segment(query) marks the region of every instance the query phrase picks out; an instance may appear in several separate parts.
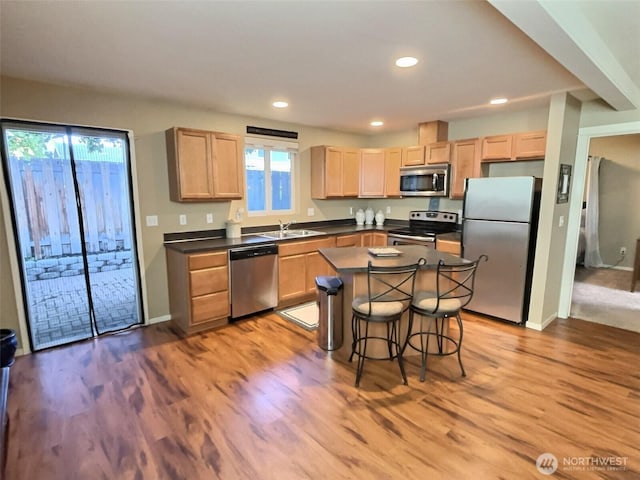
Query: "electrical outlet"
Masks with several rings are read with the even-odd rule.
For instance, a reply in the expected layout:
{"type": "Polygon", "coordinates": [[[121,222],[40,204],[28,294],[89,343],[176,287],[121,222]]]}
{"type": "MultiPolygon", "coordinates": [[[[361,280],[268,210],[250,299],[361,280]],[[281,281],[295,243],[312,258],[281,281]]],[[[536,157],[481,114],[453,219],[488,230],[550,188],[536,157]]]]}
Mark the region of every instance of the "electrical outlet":
{"type": "Polygon", "coordinates": [[[187,223],[187,216],[184,214],[180,214],[179,217],[179,224],[182,225],[186,225],[187,223]]]}
{"type": "Polygon", "coordinates": [[[352,216],[353,214],[353,207],[349,207],[349,215],[352,216]]]}
{"type": "Polygon", "coordinates": [[[624,257],[626,255],[627,251],[626,247],[622,246],[624,247],[620,247],[619,254],[620,252],[620,256],[624,257]]]}
{"type": "Polygon", "coordinates": [[[386,214],[391,214],[391,208],[392,207],[388,206],[386,208],[386,214]]]}
{"type": "Polygon", "coordinates": [[[207,213],[206,216],[206,222],[209,224],[213,223],[213,214],[211,213],[207,213]]]}
{"type": "Polygon", "coordinates": [[[315,215],[315,211],[314,208],[308,208],[307,211],[307,215],[309,216],[313,216],[315,215]]]}

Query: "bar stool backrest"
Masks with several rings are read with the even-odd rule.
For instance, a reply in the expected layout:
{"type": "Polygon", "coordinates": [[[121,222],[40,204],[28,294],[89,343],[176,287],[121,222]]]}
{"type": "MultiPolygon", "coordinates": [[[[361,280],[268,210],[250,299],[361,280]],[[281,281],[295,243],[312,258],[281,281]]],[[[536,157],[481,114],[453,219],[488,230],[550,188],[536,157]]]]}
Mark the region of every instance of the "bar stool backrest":
{"type": "Polygon", "coordinates": [[[442,260],[440,260],[437,267],[436,290],[437,298],[433,312],[437,312],[442,302],[449,300],[457,300],[460,304],[460,309],[465,307],[472,299],[474,290],[475,276],[479,262],[488,260],[487,256],[483,254],[476,260],[468,263],[452,264],[447,264],[442,260]]]}
{"type": "Polygon", "coordinates": [[[422,258],[417,263],[409,265],[395,266],[374,266],[371,261],[368,262],[367,277],[369,308],[368,316],[372,315],[372,304],[379,302],[400,302],[405,303],[405,310],[407,309],[413,297],[415,282],[415,278],[418,268],[426,263],[426,259],[422,258]]]}

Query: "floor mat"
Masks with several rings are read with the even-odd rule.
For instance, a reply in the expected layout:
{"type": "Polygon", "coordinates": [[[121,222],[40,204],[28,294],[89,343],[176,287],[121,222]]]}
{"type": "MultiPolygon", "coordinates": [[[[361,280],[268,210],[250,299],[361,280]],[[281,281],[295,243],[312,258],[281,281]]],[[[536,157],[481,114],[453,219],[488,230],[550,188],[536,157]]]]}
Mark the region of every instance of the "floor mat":
{"type": "Polygon", "coordinates": [[[282,310],[277,312],[281,317],[298,325],[307,330],[312,331],[318,329],[319,315],[319,310],[316,302],[315,301],[299,305],[282,310]]]}

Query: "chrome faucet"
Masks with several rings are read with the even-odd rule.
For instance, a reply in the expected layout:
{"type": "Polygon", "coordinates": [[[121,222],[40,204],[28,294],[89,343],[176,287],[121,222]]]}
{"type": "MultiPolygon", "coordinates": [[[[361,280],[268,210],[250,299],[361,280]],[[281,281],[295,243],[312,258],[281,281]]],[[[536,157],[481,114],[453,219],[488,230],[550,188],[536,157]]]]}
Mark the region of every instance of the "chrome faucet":
{"type": "Polygon", "coordinates": [[[284,223],[280,220],[279,219],[280,231],[281,235],[283,233],[289,228],[291,224],[294,224],[295,222],[294,220],[287,222],[289,223],[283,224],[284,223]]]}

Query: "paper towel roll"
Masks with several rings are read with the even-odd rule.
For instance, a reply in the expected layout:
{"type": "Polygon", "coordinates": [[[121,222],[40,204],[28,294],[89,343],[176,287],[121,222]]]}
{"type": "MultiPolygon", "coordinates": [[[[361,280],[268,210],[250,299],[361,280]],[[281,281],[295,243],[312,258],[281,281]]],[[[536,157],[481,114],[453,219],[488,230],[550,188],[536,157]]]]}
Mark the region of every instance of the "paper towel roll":
{"type": "Polygon", "coordinates": [[[226,221],[226,238],[241,238],[241,222],[236,220],[231,220],[231,219],[226,221]]]}

